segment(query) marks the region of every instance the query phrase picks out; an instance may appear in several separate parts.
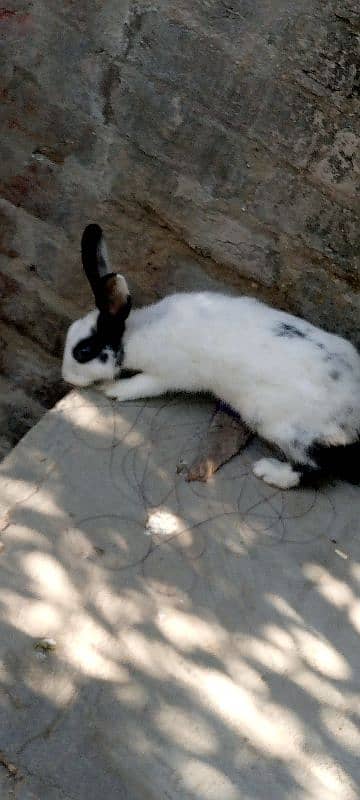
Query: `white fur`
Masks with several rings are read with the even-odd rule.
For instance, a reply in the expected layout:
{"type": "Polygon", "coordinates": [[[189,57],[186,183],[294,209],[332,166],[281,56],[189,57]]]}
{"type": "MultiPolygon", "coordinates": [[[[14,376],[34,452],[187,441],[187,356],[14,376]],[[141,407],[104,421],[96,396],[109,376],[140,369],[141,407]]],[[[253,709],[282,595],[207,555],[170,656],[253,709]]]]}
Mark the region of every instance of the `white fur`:
{"type": "Polygon", "coordinates": [[[253,464],[253,472],[255,476],[262,479],[267,483],[276,487],[284,489],[292,488],[298,485],[301,477],[301,473],[294,470],[291,465],[272,458],[262,458],[253,464]]]}
{"type": "MultiPolygon", "coordinates": [[[[360,427],[360,358],[354,347],[342,338],[325,332],[298,318],[246,297],[226,297],[214,292],[170,295],[156,304],[130,312],[123,339],[124,353],[123,368],[141,371],[142,375],[103,386],[109,396],[122,400],[158,395],[170,390],[211,391],[238,411],[246,423],[264,439],[278,446],[291,461],[310,464],[306,451],[314,440],[326,444],[346,444],[355,440],[360,427]],[[284,325],[294,326],[301,335],[280,335],[284,325]]],[[[64,354],[63,377],[73,384],[82,385],[115,378],[115,358],[106,364],[94,363],[79,366],[71,356],[73,344],[89,334],[98,312],[93,312],[70,328],[64,354]]]]}
{"type": "Polygon", "coordinates": [[[73,385],[81,387],[89,386],[97,381],[101,381],[112,380],[116,375],[116,369],[115,356],[111,350],[107,350],[108,361],[103,363],[96,359],[85,364],[78,363],[73,357],[72,352],[75,345],[80,341],[88,337],[96,326],[99,311],[93,310],[84,317],[74,322],[68,330],[63,357],[62,376],[65,381],[73,385]]]}

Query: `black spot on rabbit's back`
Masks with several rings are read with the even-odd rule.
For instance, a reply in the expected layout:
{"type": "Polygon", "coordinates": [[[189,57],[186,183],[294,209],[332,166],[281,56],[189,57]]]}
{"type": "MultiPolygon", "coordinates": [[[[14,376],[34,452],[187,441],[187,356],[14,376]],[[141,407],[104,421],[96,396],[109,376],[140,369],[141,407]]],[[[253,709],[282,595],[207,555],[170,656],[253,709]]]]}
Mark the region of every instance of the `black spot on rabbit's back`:
{"type": "Polygon", "coordinates": [[[295,325],[287,323],[280,323],[275,330],[275,335],[279,337],[292,339],[297,338],[306,339],[307,337],[306,333],[300,329],[295,325]]]}
{"type": "Polygon", "coordinates": [[[351,372],[353,369],[352,365],[349,362],[346,357],[337,353],[332,352],[328,352],[324,357],[324,361],[330,365],[334,367],[335,371],[341,371],[340,367],[341,368],[351,372]]]}

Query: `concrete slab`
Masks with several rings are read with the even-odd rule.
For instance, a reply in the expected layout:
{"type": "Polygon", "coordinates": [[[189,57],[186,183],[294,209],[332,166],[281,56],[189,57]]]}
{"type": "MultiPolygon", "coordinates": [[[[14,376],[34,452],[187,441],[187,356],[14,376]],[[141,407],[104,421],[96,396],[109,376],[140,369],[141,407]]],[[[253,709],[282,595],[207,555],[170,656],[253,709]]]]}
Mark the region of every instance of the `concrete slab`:
{"type": "Polygon", "coordinates": [[[255,442],[220,470],[207,484],[187,483],[177,467],[191,462],[210,419],[211,404],[170,399],[115,405],[93,392],[71,393],[33,429],[1,465],[0,644],[1,714],[0,741],[0,787],[6,800],[233,800],[355,800],[359,795],[359,692],[360,566],[359,530],[360,490],[338,483],[318,492],[310,490],[279,492],[252,477],[251,464],[261,446],[255,442]],[[54,639],[51,650],[42,642],[44,637],[54,639]],[[15,764],[16,772],[9,774],[7,763],[15,764]]]}

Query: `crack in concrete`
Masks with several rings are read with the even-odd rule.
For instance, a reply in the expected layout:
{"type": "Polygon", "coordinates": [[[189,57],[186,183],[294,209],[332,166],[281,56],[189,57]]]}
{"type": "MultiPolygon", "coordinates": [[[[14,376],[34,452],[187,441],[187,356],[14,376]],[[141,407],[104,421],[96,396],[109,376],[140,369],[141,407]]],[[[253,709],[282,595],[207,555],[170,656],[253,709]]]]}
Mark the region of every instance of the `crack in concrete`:
{"type": "Polygon", "coordinates": [[[3,751],[0,751],[0,765],[4,767],[7,771],[9,775],[15,779],[20,778],[20,772],[18,767],[14,763],[9,760],[3,751]]]}
{"type": "Polygon", "coordinates": [[[57,730],[59,726],[66,716],[66,715],[77,695],[77,691],[75,691],[64,706],[57,711],[52,721],[45,726],[44,729],[33,735],[26,740],[17,751],[18,756],[22,755],[30,744],[40,739],[49,739],[53,733],[57,730]]]}

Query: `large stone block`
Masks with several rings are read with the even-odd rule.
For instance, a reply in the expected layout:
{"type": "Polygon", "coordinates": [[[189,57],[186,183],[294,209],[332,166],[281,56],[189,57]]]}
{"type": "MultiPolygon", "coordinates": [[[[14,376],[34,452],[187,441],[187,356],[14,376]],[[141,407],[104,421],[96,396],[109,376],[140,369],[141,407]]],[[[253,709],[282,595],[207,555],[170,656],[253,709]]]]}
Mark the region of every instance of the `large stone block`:
{"type": "Polygon", "coordinates": [[[282,254],[279,278],[280,284],[284,297],[284,305],[289,307],[292,311],[309,320],[314,324],[353,340],[356,346],[360,349],[360,333],[359,329],[360,307],[360,296],[359,291],[352,289],[347,282],[332,273],[326,260],[315,262],[309,259],[304,252],[284,250],[282,254]]]}
{"type": "Polygon", "coordinates": [[[315,251],[329,257],[336,267],[356,280],[360,277],[359,246],[360,245],[358,219],[356,212],[331,199],[314,186],[302,180],[297,174],[285,173],[279,168],[268,181],[260,184],[248,208],[261,220],[273,228],[284,232],[291,236],[298,237],[302,242],[315,251]]]}
{"type": "MultiPolygon", "coordinates": [[[[60,228],[37,218],[32,214],[26,212],[23,207],[17,207],[6,201],[0,199],[0,252],[4,259],[19,259],[19,265],[16,269],[22,269],[24,282],[27,282],[28,291],[32,288],[31,275],[36,276],[38,289],[42,291],[40,284],[53,291],[53,296],[62,302],[61,298],[72,301],[81,307],[86,293],[82,274],[79,268],[80,242],[79,230],[74,241],[60,228]]],[[[2,260],[2,270],[7,274],[11,274],[12,268],[8,261],[2,260]]]]}
{"type": "MultiPolygon", "coordinates": [[[[317,9],[308,8],[306,14],[303,10],[288,23],[285,45],[290,64],[297,65],[309,82],[308,86],[312,88],[315,94],[331,99],[331,104],[345,110],[348,103],[355,111],[359,106],[359,58],[358,31],[359,25],[347,11],[345,4],[330,1],[325,15],[321,7],[317,9]]],[[[353,11],[355,12],[357,4],[352,2],[353,11]]]]}
{"type": "Polygon", "coordinates": [[[61,397],[65,390],[61,380],[61,373],[59,360],[49,355],[46,350],[26,337],[19,334],[14,328],[8,326],[0,322],[0,373],[17,387],[24,390],[28,395],[46,407],[50,407],[61,397]]]}
{"type": "Polygon", "coordinates": [[[360,187],[360,136],[345,126],[338,129],[331,142],[323,145],[318,152],[317,157],[313,157],[310,169],[312,177],[330,191],[339,201],[352,207],[356,213],[359,207],[360,187]]]}
{"type": "Polygon", "coordinates": [[[20,388],[11,381],[0,376],[0,458],[7,453],[28,430],[32,428],[41,417],[45,410],[45,406],[40,403],[20,388]],[[6,435],[1,433],[6,431],[6,435]]]}
{"type": "Polygon", "coordinates": [[[0,274],[0,312],[1,320],[16,327],[23,335],[36,342],[45,350],[58,357],[62,356],[63,343],[66,331],[74,316],[67,303],[61,303],[56,295],[44,290],[43,286],[34,272],[21,263],[12,261],[8,265],[4,265],[0,274]]]}
{"type": "Polygon", "coordinates": [[[256,60],[250,66],[247,57],[239,49],[237,58],[229,51],[224,42],[212,36],[208,36],[198,28],[192,29],[176,20],[167,18],[166,15],[151,10],[138,16],[138,24],[131,41],[131,46],[126,55],[126,62],[151,79],[162,82],[162,90],[168,86],[172,92],[191,99],[191,103],[200,105],[201,113],[206,112],[225,124],[238,128],[248,123],[256,114],[264,93],[264,83],[272,66],[256,60]]]}
{"type": "MultiPolygon", "coordinates": [[[[42,366],[34,384],[37,392],[44,381],[42,402],[55,396],[56,377],[46,380],[45,355],[60,353],[65,324],[93,302],[81,269],[79,247],[82,228],[95,220],[106,229],[114,266],[128,275],[135,303],[148,302],[174,289],[214,286],[256,293],[358,340],[359,238],[359,9],[354,0],[279,0],[265,3],[260,0],[119,0],[74,2],[10,0],[0,12],[0,95],[2,106],[0,154],[0,252],[5,262],[0,268],[2,318],[9,340],[4,351],[13,353],[13,333],[18,335],[36,377],[36,358],[42,366]]],[[[3,367],[9,380],[31,392],[30,374],[21,358],[4,356],[3,367]]]]}

